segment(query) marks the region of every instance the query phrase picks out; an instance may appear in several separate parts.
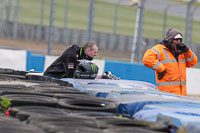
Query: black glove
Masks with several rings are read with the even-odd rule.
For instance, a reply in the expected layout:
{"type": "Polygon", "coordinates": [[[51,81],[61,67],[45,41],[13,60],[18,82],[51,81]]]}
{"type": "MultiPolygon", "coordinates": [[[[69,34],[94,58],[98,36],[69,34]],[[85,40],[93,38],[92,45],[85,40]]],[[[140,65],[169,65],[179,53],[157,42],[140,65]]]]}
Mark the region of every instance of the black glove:
{"type": "Polygon", "coordinates": [[[183,52],[188,52],[189,48],[183,43],[177,43],[176,45],[178,49],[179,49],[183,52]]]}
{"type": "Polygon", "coordinates": [[[158,73],[158,78],[159,80],[162,79],[163,76],[165,75],[166,71],[165,69],[164,71],[160,73],[156,72],[158,73]]]}

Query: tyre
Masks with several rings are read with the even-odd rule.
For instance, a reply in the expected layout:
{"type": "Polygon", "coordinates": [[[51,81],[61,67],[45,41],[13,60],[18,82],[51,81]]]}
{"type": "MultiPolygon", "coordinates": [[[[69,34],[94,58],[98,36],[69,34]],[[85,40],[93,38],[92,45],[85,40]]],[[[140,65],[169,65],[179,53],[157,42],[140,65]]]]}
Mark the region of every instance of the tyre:
{"type": "Polygon", "coordinates": [[[3,79],[25,79],[25,74],[29,73],[25,71],[21,71],[10,69],[6,69],[0,68],[0,78],[3,79]]]}
{"type": "Polygon", "coordinates": [[[26,85],[20,84],[0,84],[0,90],[18,90],[22,89],[23,90],[28,90],[28,87],[24,86],[26,85]]]}
{"type": "Polygon", "coordinates": [[[29,95],[25,94],[27,95],[21,94],[6,94],[8,95],[4,95],[4,97],[13,99],[11,101],[12,105],[11,105],[12,107],[17,106],[33,105],[34,106],[43,106],[56,107],[57,103],[57,99],[45,96],[37,95],[29,95]]]}
{"type": "Polygon", "coordinates": [[[78,110],[96,111],[105,112],[116,112],[117,108],[115,104],[112,102],[107,100],[91,99],[60,99],[58,102],[58,104],[59,106],[67,109],[78,110]]]}
{"type": "Polygon", "coordinates": [[[56,83],[62,86],[67,86],[72,87],[73,85],[65,81],[59,80],[60,79],[55,79],[50,77],[38,75],[26,75],[26,77],[24,77],[28,80],[30,80],[43,81],[52,83],[56,83]]]}
{"type": "Polygon", "coordinates": [[[92,127],[97,127],[96,122],[96,120],[92,118],[84,117],[68,116],[55,116],[37,115],[35,116],[31,116],[27,119],[27,123],[35,125],[40,125],[44,123],[48,123],[49,125],[60,126],[58,125],[63,126],[61,125],[68,126],[66,125],[71,126],[69,125],[73,126],[73,124],[76,125],[86,125],[92,127]]]}
{"type": "Polygon", "coordinates": [[[20,75],[6,74],[0,74],[0,79],[4,80],[2,79],[6,80],[11,79],[15,80],[14,79],[16,80],[17,79],[25,79],[25,76],[24,75],[20,75]]]}
{"type": "Polygon", "coordinates": [[[24,75],[28,73],[27,71],[22,71],[10,69],[0,68],[0,74],[7,74],[20,75],[24,75]]]}
{"type": "Polygon", "coordinates": [[[50,94],[46,94],[34,92],[31,90],[22,90],[18,91],[14,90],[5,90],[0,92],[4,95],[14,94],[17,95],[32,95],[43,96],[52,97],[55,95],[50,94]]]}
{"type": "Polygon", "coordinates": [[[4,116],[0,116],[0,132],[5,133],[44,133],[42,129],[38,127],[32,125],[28,125],[23,123],[16,119],[12,119],[12,118],[6,116],[6,117],[4,116]]]}
{"type": "Polygon", "coordinates": [[[140,128],[153,131],[156,131],[169,132],[168,127],[167,127],[164,125],[158,123],[145,121],[139,120],[125,119],[117,118],[114,118],[110,119],[106,119],[102,120],[101,126],[104,127],[113,127],[111,126],[124,128],[129,127],[133,127],[140,128]]]}
{"type": "Polygon", "coordinates": [[[60,84],[52,83],[43,83],[38,85],[32,86],[30,86],[31,88],[38,92],[44,93],[48,92],[46,93],[50,92],[48,93],[52,92],[52,93],[57,91],[64,92],[74,91],[78,91],[78,90],[72,87],[62,86],[58,85],[60,84]]]}
{"type": "Polygon", "coordinates": [[[55,125],[49,125],[48,123],[44,123],[39,126],[46,132],[51,133],[104,133],[102,129],[97,128],[93,128],[79,125],[63,125],[61,124],[57,126],[55,125]]]}
{"type": "Polygon", "coordinates": [[[89,111],[80,111],[82,112],[73,113],[69,114],[72,116],[76,116],[85,117],[94,118],[98,120],[104,119],[115,118],[113,117],[117,117],[119,116],[115,113],[105,112],[89,111]]]}
{"type": "Polygon", "coordinates": [[[65,109],[61,109],[49,107],[43,106],[20,106],[18,107],[12,108],[10,114],[12,116],[16,117],[22,121],[27,120],[29,116],[41,115],[54,116],[65,116],[72,112],[70,111],[65,109]]]}
{"type": "Polygon", "coordinates": [[[67,98],[78,97],[76,98],[81,97],[90,97],[88,93],[84,92],[77,91],[73,90],[75,91],[63,91],[57,90],[59,91],[53,90],[55,91],[52,90],[50,91],[41,91],[40,93],[44,94],[51,95],[56,98],[67,98]]]}
{"type": "Polygon", "coordinates": [[[123,127],[125,128],[121,127],[112,127],[114,128],[109,128],[104,130],[104,133],[162,133],[160,132],[156,132],[151,130],[138,127],[123,127]]]}
{"type": "Polygon", "coordinates": [[[78,100],[82,99],[80,100],[87,99],[96,99],[98,98],[85,94],[80,94],[82,93],[78,94],[56,94],[55,93],[54,98],[61,99],[80,99],[78,100]]]}

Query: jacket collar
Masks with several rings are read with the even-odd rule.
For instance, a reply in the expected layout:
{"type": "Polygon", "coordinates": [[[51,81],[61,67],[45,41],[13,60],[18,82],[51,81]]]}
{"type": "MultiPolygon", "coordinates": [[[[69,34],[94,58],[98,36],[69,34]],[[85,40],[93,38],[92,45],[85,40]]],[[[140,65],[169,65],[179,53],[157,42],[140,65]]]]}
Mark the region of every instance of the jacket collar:
{"type": "Polygon", "coordinates": [[[94,59],[93,58],[85,54],[84,49],[83,51],[83,47],[81,47],[79,51],[79,55],[78,53],[79,57],[77,58],[81,59],[85,59],[90,61],[94,59]]]}

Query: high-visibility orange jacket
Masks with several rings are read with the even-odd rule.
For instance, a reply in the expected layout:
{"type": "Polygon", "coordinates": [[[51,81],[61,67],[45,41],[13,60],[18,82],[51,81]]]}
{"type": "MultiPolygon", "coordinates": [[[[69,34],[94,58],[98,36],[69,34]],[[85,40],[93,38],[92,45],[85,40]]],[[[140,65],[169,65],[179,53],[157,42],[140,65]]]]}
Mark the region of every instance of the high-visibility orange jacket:
{"type": "Polygon", "coordinates": [[[160,91],[164,91],[177,94],[177,95],[181,95],[186,96],[186,67],[190,67],[194,66],[197,62],[197,56],[192,52],[190,48],[189,48],[188,52],[184,52],[179,55],[178,58],[178,62],[176,59],[173,55],[168,48],[161,44],[158,44],[153,47],[145,52],[143,59],[143,64],[148,67],[155,70],[156,82],[157,86],[160,91]],[[164,76],[159,80],[158,77],[158,73],[160,73],[164,71],[165,69],[166,71],[166,72],[164,76]]]}

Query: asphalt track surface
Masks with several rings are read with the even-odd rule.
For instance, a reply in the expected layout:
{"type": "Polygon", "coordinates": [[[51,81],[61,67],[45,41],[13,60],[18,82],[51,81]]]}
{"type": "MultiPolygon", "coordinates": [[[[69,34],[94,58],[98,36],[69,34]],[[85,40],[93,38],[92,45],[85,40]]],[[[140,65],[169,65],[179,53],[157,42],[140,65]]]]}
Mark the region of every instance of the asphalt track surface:
{"type": "MultiPolygon", "coordinates": [[[[145,9],[151,10],[159,12],[164,12],[165,9],[168,8],[167,10],[168,14],[176,16],[186,17],[186,13],[187,5],[180,4],[167,0],[145,0],[145,9]]],[[[193,16],[195,20],[200,20],[200,8],[198,7],[193,6],[194,8],[192,10],[194,9],[194,16],[193,16]]],[[[129,5],[129,0],[102,0],[103,1],[109,2],[116,3],[119,1],[120,1],[120,4],[125,5],[129,5]]]]}

